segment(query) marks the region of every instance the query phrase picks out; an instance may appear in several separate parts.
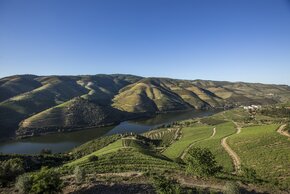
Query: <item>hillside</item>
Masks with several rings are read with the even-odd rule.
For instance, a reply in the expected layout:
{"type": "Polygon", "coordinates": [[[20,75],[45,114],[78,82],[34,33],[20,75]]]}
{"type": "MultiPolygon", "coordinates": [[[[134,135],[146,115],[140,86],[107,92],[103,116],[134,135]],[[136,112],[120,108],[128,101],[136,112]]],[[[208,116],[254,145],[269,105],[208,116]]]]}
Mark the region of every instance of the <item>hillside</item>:
{"type": "Polygon", "coordinates": [[[146,78],[141,80],[134,84],[128,86],[122,89],[119,93],[114,99],[114,106],[122,110],[130,112],[142,112],[147,111],[160,112],[176,110],[182,110],[190,108],[200,109],[205,108],[209,108],[222,107],[225,103],[222,99],[218,97],[214,94],[202,88],[197,87],[188,81],[177,80],[157,78],[146,78]]]}
{"type": "Polygon", "coordinates": [[[3,139],[17,135],[22,136],[41,134],[87,127],[107,125],[119,122],[125,120],[146,115],[171,111],[178,111],[190,109],[210,109],[252,104],[269,104],[282,102],[286,102],[290,100],[290,87],[285,85],[271,85],[255,83],[247,83],[237,82],[237,83],[214,81],[194,80],[181,80],[165,78],[143,78],[138,76],[117,74],[109,75],[98,75],[74,76],[48,76],[20,75],[8,77],[0,79],[0,134],[3,139]]]}
{"type": "Polygon", "coordinates": [[[205,188],[210,188],[211,192],[228,193],[226,185],[229,182],[236,182],[242,193],[289,193],[289,159],[290,155],[289,148],[290,142],[288,138],[278,133],[277,129],[281,126],[285,126],[284,123],[289,121],[289,111],[279,118],[274,115],[268,116],[266,114],[267,107],[253,112],[239,108],[226,111],[207,117],[187,120],[173,123],[169,126],[156,129],[147,132],[141,135],[123,135],[103,137],[89,142],[73,150],[70,154],[78,156],[74,160],[63,166],[63,170],[67,173],[71,172],[78,166],[88,170],[90,177],[107,177],[106,182],[110,176],[109,181],[120,180],[136,183],[143,183],[152,184],[151,180],[147,177],[153,174],[157,175],[164,175],[176,180],[184,188],[198,187],[201,191],[205,188]],[[189,154],[189,150],[196,147],[209,149],[214,154],[217,164],[223,167],[221,172],[217,175],[213,177],[206,177],[203,182],[202,178],[186,174],[186,158],[189,154]],[[138,176],[131,179],[120,174],[138,173],[138,176]],[[228,152],[229,148],[236,155],[239,162],[235,163],[233,156],[228,152]],[[95,161],[91,160],[92,156],[98,156],[95,161]]]}
{"type": "MultiPolygon", "coordinates": [[[[254,111],[250,111],[243,108],[237,108],[221,112],[211,116],[180,121],[158,127],[142,134],[118,134],[100,137],[75,148],[68,153],[58,154],[50,154],[29,156],[25,155],[1,155],[0,160],[3,164],[12,158],[26,161],[25,171],[17,174],[28,172],[28,176],[42,174],[43,170],[39,171],[41,166],[48,165],[50,171],[55,173],[63,180],[62,193],[120,193],[155,193],[159,189],[173,189],[177,187],[182,192],[163,192],[167,193],[255,193],[267,193],[288,194],[290,186],[289,182],[290,178],[289,170],[290,148],[289,134],[285,130],[290,118],[290,112],[287,108],[276,106],[262,106],[254,111]],[[219,170],[209,175],[205,170],[201,174],[197,171],[188,171],[190,164],[194,165],[195,169],[201,168],[210,169],[211,156],[219,170]],[[212,154],[206,158],[200,158],[192,153],[196,149],[206,150],[212,154]],[[158,180],[163,183],[158,185],[158,180]]],[[[13,184],[16,174],[9,180],[12,186],[6,186],[6,193],[15,191],[13,184]]]]}

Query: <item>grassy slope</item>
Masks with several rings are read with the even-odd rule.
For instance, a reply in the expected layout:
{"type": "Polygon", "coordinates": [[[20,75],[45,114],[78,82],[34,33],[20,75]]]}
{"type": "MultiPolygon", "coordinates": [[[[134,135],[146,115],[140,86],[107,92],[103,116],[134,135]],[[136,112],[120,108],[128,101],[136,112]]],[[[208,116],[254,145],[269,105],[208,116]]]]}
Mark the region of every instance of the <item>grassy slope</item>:
{"type": "Polygon", "coordinates": [[[135,171],[144,172],[149,170],[154,172],[159,171],[170,170],[175,171],[180,169],[179,165],[173,162],[167,160],[161,156],[156,155],[156,153],[141,149],[133,147],[123,147],[122,139],[120,139],[99,150],[92,153],[65,165],[65,168],[72,169],[76,166],[82,166],[86,169],[91,172],[98,173],[105,173],[120,172],[135,171]],[[87,159],[93,155],[98,156],[99,159],[97,161],[91,162],[87,159]]]}
{"type": "Polygon", "coordinates": [[[112,152],[113,152],[124,147],[122,145],[122,140],[120,140],[122,139],[118,140],[101,149],[98,150],[79,159],[75,160],[67,165],[75,165],[80,163],[85,162],[87,161],[89,157],[93,155],[98,156],[112,152]]]}
{"type": "Polygon", "coordinates": [[[231,172],[233,168],[232,162],[230,156],[226,152],[221,145],[221,139],[236,132],[235,125],[231,122],[228,122],[216,125],[216,132],[215,136],[210,138],[212,134],[212,130],[214,126],[199,126],[183,128],[182,131],[182,138],[171,145],[162,153],[169,158],[174,159],[180,157],[183,152],[188,146],[192,144],[197,147],[205,147],[210,149],[216,157],[218,164],[222,165],[226,171],[231,172]]]}
{"type": "Polygon", "coordinates": [[[17,127],[19,122],[23,119],[34,114],[47,109],[60,103],[68,100],[76,96],[82,95],[87,91],[76,83],[75,80],[68,78],[52,77],[48,77],[41,82],[44,85],[40,87],[28,92],[20,94],[0,103],[0,125],[2,132],[9,131],[14,131],[17,127]]]}
{"type": "Polygon", "coordinates": [[[276,132],[278,125],[272,124],[273,125],[255,126],[251,127],[243,128],[241,134],[236,134],[230,137],[228,141],[230,145],[237,153],[240,157],[243,165],[250,167],[256,170],[259,176],[268,180],[277,179],[281,182],[290,182],[290,162],[290,141],[286,137],[282,136],[276,132]]]}
{"type": "Polygon", "coordinates": [[[189,145],[193,143],[204,139],[210,137],[210,136],[212,133],[212,127],[210,126],[195,126],[193,127],[187,127],[182,129],[182,135],[181,139],[175,142],[168,147],[163,153],[163,155],[167,156],[168,158],[175,159],[179,157],[180,157],[183,152],[189,145]]]}
{"type": "Polygon", "coordinates": [[[159,129],[151,130],[143,134],[144,136],[153,140],[161,141],[158,143],[160,143],[159,147],[164,147],[168,146],[177,138],[176,135],[180,135],[180,132],[178,128],[161,128],[159,129]],[[177,133],[179,134],[176,134],[177,133]]]}
{"type": "Polygon", "coordinates": [[[121,90],[120,94],[117,95],[114,99],[114,106],[119,109],[131,112],[163,111],[174,110],[180,110],[188,108],[187,104],[185,104],[181,97],[164,87],[160,85],[160,83],[153,80],[144,79],[121,90]]]}
{"type": "Polygon", "coordinates": [[[215,136],[209,139],[203,140],[205,141],[197,142],[199,143],[195,145],[198,147],[205,147],[210,149],[216,157],[218,164],[223,166],[225,171],[232,172],[233,170],[233,166],[232,161],[230,157],[221,145],[221,139],[236,132],[236,130],[234,124],[230,122],[225,122],[227,123],[220,124],[216,126],[216,132],[215,136]]]}
{"type": "Polygon", "coordinates": [[[69,128],[79,127],[96,126],[104,124],[109,124],[120,121],[122,119],[119,117],[124,117],[124,114],[118,110],[114,109],[109,106],[102,106],[95,103],[79,97],[66,102],[62,104],[46,110],[32,116],[26,119],[22,122],[18,131],[19,132],[26,129],[31,130],[40,128],[44,128],[48,129],[48,127],[55,128],[60,128],[71,127],[69,128]]]}
{"type": "Polygon", "coordinates": [[[0,79],[0,102],[1,102],[19,94],[23,93],[36,89],[37,87],[41,87],[41,83],[33,79],[37,77],[36,76],[30,75],[15,75],[17,76],[13,76],[0,79]]]}
{"type": "Polygon", "coordinates": [[[71,151],[71,154],[76,158],[80,158],[78,157],[84,156],[91,153],[101,149],[107,146],[112,143],[113,143],[117,140],[121,138],[121,135],[115,134],[117,135],[105,136],[101,137],[94,140],[89,141],[75,148],[71,151]]]}
{"type": "MultiPolygon", "coordinates": [[[[153,156],[149,154],[143,153],[133,148],[122,148],[124,149],[119,149],[115,151],[108,152],[105,154],[99,155],[99,160],[94,162],[84,161],[77,165],[82,166],[89,171],[96,173],[104,173],[125,172],[135,171],[142,172],[146,172],[150,171],[155,173],[165,171],[176,171],[180,170],[179,165],[173,162],[161,159],[153,156]]],[[[71,168],[75,167],[72,164],[71,168]]]]}
{"type": "Polygon", "coordinates": [[[120,76],[116,75],[112,76],[106,75],[98,75],[94,76],[85,76],[79,77],[76,82],[79,88],[80,87],[87,91],[84,95],[80,95],[83,99],[87,99],[87,107],[88,110],[78,110],[79,112],[74,112],[80,103],[84,108],[84,101],[80,102],[80,100],[72,99],[61,104],[45,110],[41,112],[26,119],[22,127],[36,128],[40,126],[44,127],[51,126],[65,127],[66,123],[66,120],[70,119],[69,116],[73,114],[78,114],[82,117],[81,112],[86,112],[86,115],[88,115],[97,109],[103,110],[102,108],[107,109],[103,111],[106,112],[109,107],[110,102],[113,96],[117,93],[119,89],[133,82],[138,80],[138,77],[130,76],[120,76]],[[44,122],[48,120],[49,117],[50,122],[44,122]]]}
{"type": "Polygon", "coordinates": [[[289,96],[290,94],[289,90],[289,86],[283,85],[271,85],[256,83],[251,83],[237,82],[233,83],[224,81],[214,81],[198,80],[192,81],[198,86],[200,86],[213,92],[218,96],[227,99],[227,101],[231,102],[235,104],[243,104],[241,105],[249,104],[247,105],[256,104],[265,104],[289,100],[289,96]],[[279,93],[279,97],[275,95],[279,93]]]}
{"type": "Polygon", "coordinates": [[[167,79],[153,78],[144,78],[138,82],[130,85],[122,89],[118,95],[114,99],[114,106],[119,109],[131,112],[154,111],[162,111],[179,110],[186,109],[192,107],[198,109],[212,106],[213,107],[219,107],[225,102],[214,94],[206,90],[195,86],[190,81],[182,80],[167,79]]]}

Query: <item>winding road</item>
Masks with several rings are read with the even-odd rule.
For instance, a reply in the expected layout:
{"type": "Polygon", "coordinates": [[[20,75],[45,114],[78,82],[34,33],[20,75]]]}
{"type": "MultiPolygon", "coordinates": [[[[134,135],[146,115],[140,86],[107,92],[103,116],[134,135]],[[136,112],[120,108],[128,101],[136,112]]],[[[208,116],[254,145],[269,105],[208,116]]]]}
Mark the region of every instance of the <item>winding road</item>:
{"type": "Polygon", "coordinates": [[[214,127],[213,130],[213,132],[211,136],[209,137],[212,138],[215,136],[216,132],[216,127],[214,127]]]}
{"type": "Polygon", "coordinates": [[[280,126],[277,130],[278,133],[282,135],[290,138],[290,134],[286,131],[283,129],[285,129],[287,125],[285,124],[284,124],[280,126]]]}
{"type": "MultiPolygon", "coordinates": [[[[201,141],[205,140],[205,139],[201,139],[201,140],[196,141],[192,143],[185,149],[180,157],[181,159],[185,159],[184,158],[192,146],[198,142],[201,141]]],[[[216,133],[216,127],[213,128],[213,133],[212,134],[209,138],[210,138],[214,137],[214,136],[216,133]]],[[[206,140],[207,139],[208,139],[207,137],[206,140]]]]}
{"type": "MultiPolygon", "coordinates": [[[[235,173],[239,173],[239,172],[241,168],[241,162],[239,157],[232,149],[228,144],[226,141],[228,137],[232,136],[230,135],[226,137],[225,137],[221,140],[221,144],[222,146],[225,150],[230,156],[232,159],[234,165],[235,171],[235,173]]],[[[236,126],[237,131],[236,134],[239,134],[241,131],[241,127],[235,122],[233,122],[236,126]]]]}

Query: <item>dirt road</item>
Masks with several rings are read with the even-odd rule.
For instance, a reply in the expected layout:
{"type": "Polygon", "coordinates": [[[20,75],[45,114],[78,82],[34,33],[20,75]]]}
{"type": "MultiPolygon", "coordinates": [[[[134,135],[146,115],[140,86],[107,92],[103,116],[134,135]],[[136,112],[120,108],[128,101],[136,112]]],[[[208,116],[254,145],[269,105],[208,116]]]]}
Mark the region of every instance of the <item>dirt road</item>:
{"type": "Polygon", "coordinates": [[[283,130],[285,129],[287,125],[285,124],[283,125],[282,125],[278,128],[277,132],[284,136],[289,137],[290,137],[290,135],[287,131],[283,130]]]}
{"type": "MultiPolygon", "coordinates": [[[[205,140],[206,139],[202,139],[197,141],[196,141],[192,143],[185,149],[180,157],[181,159],[185,159],[184,158],[188,152],[191,147],[198,142],[201,141],[205,140]]],[[[214,136],[216,133],[216,129],[214,126],[213,131],[212,135],[209,137],[210,138],[214,137],[214,136]]],[[[206,140],[207,139],[208,139],[207,137],[206,140]]]]}
{"type": "Polygon", "coordinates": [[[213,132],[211,136],[209,137],[212,138],[215,136],[216,132],[216,127],[214,127],[213,130],[213,132]]]}
{"type": "MultiPolygon", "coordinates": [[[[226,141],[229,136],[228,136],[226,137],[225,137],[221,140],[221,144],[222,146],[225,150],[230,156],[232,158],[235,170],[235,173],[238,173],[240,170],[241,166],[241,162],[239,157],[231,148],[227,143],[226,141]]],[[[232,122],[236,125],[237,130],[236,134],[239,134],[241,132],[241,128],[236,122],[232,122]]]]}

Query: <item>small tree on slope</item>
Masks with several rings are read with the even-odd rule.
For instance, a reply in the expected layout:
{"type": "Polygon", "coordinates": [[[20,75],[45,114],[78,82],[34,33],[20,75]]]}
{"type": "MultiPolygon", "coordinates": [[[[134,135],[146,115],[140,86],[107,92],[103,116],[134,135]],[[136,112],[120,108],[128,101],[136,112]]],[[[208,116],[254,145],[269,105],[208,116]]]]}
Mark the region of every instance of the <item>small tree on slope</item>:
{"type": "Polygon", "coordinates": [[[218,173],[221,172],[222,168],[221,166],[218,166],[214,156],[209,149],[206,148],[192,147],[188,152],[185,158],[185,161],[187,165],[186,169],[186,173],[198,176],[213,176],[218,173]]]}

